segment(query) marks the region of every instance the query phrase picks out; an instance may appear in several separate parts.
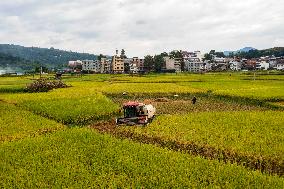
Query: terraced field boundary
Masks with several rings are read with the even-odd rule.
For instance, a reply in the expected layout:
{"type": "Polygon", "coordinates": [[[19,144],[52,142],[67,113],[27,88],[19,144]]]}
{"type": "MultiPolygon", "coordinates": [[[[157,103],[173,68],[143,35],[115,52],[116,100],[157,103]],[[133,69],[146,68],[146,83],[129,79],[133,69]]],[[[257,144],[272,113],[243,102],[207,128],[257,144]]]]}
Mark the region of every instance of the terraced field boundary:
{"type": "Polygon", "coordinates": [[[127,93],[126,95],[114,93],[102,93],[110,99],[121,98],[128,100],[142,99],[153,98],[162,98],[177,99],[190,100],[194,97],[193,96],[206,98],[210,100],[213,100],[223,102],[236,103],[246,105],[256,106],[258,107],[265,108],[273,110],[284,110],[284,107],[279,105],[271,104],[271,102],[279,102],[284,101],[282,98],[259,99],[258,99],[247,97],[236,96],[226,95],[221,95],[212,93],[212,91],[207,91],[209,92],[201,93],[203,92],[197,93],[127,93]]]}
{"type": "Polygon", "coordinates": [[[247,155],[239,154],[233,151],[227,150],[223,150],[214,148],[208,145],[198,145],[193,142],[183,143],[176,141],[170,140],[166,140],[160,137],[152,136],[147,136],[142,134],[138,134],[130,131],[120,131],[116,126],[114,121],[107,122],[101,122],[88,127],[95,129],[101,133],[107,133],[112,135],[118,138],[125,139],[129,139],[133,141],[148,144],[152,144],[156,146],[186,153],[197,156],[203,157],[207,159],[216,159],[228,163],[236,163],[237,165],[241,165],[249,169],[258,170],[264,173],[273,174],[278,175],[282,177],[284,176],[284,162],[278,161],[273,159],[265,158],[260,156],[258,157],[247,155]]]}
{"type": "Polygon", "coordinates": [[[241,104],[245,104],[252,105],[260,107],[267,108],[273,110],[284,110],[284,108],[280,106],[269,103],[272,102],[280,102],[284,100],[279,98],[261,99],[263,100],[253,98],[236,96],[225,95],[211,94],[206,94],[203,96],[210,98],[222,101],[233,102],[241,104]]]}

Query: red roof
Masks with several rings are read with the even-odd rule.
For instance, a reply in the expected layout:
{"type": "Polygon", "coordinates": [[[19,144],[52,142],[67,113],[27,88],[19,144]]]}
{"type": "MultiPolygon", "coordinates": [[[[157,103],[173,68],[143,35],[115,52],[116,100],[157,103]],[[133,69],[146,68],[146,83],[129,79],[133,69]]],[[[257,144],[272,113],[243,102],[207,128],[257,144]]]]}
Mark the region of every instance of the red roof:
{"type": "Polygon", "coordinates": [[[123,104],[123,106],[139,106],[139,103],[134,101],[130,101],[128,102],[123,104]]]}

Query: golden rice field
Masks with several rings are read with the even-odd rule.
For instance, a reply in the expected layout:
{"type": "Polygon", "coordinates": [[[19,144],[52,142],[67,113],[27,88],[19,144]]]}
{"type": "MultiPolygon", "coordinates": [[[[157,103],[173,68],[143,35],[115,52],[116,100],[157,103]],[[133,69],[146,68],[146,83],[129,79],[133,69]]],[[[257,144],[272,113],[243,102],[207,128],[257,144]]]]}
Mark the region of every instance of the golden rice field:
{"type": "MultiPolygon", "coordinates": [[[[104,74],[76,76],[64,75],[62,80],[72,87],[39,93],[27,93],[23,90],[26,85],[34,81],[39,76],[0,77],[0,188],[171,188],[284,188],[284,73],[262,73],[255,74],[246,73],[166,74],[151,74],[143,76],[117,75],[104,74]],[[133,100],[153,104],[157,109],[157,115],[153,122],[144,127],[134,126],[115,126],[113,120],[119,116],[122,103],[133,100]],[[193,105],[191,101],[193,96],[197,96],[197,104],[193,105]]],[[[53,75],[47,75],[48,79],[53,75]]]]}

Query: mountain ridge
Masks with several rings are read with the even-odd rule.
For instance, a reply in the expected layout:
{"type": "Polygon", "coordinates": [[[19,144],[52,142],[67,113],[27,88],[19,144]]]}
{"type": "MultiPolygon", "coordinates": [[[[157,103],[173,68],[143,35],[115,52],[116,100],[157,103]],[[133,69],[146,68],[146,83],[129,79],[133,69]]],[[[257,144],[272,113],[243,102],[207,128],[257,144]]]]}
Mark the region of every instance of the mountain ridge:
{"type": "MultiPolygon", "coordinates": [[[[68,62],[68,61],[75,60],[81,60],[88,59],[95,60],[99,57],[98,56],[94,54],[85,53],[81,53],[56,49],[52,47],[50,48],[28,47],[23,46],[19,45],[9,44],[0,44],[0,52],[2,55],[2,61],[0,61],[0,66],[4,66],[3,64],[5,64],[3,57],[5,57],[5,55],[10,56],[8,59],[14,59],[10,57],[18,58],[18,62],[26,63],[30,63],[32,62],[37,64],[38,65],[44,66],[50,68],[59,68],[67,66],[68,62]]],[[[25,70],[28,66],[21,65],[21,68],[25,70]]],[[[5,66],[10,66],[9,64],[5,66]]]]}
{"type": "Polygon", "coordinates": [[[232,53],[236,54],[239,53],[245,52],[246,53],[250,51],[251,50],[258,50],[256,48],[250,47],[244,47],[244,48],[234,51],[225,51],[223,52],[225,56],[228,56],[232,53]]]}

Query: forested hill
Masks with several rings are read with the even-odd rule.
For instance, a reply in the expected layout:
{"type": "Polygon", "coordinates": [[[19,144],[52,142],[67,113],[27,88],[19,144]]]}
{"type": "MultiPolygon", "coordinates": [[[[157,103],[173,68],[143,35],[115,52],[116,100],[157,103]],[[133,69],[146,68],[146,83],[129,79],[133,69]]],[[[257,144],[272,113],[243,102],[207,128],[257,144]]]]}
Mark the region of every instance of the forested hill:
{"type": "Polygon", "coordinates": [[[247,52],[240,52],[236,54],[235,55],[240,57],[249,59],[254,58],[259,58],[265,56],[273,56],[273,55],[277,57],[279,57],[284,56],[284,47],[275,47],[273,48],[261,50],[251,50],[247,52]]]}
{"type": "Polygon", "coordinates": [[[2,74],[6,72],[13,72],[11,73],[17,72],[21,72],[35,70],[35,68],[40,66],[41,65],[37,62],[34,62],[17,57],[12,56],[7,54],[1,53],[0,54],[0,74],[2,74]]]}
{"type": "Polygon", "coordinates": [[[20,60],[28,61],[25,63],[32,62],[37,62],[50,68],[61,67],[65,65],[67,65],[68,61],[73,60],[86,60],[84,59],[96,60],[97,56],[92,54],[84,53],[79,53],[75,52],[67,51],[51,48],[47,48],[29,47],[25,47],[17,45],[4,44],[0,44],[0,53],[6,54],[15,57],[22,59],[20,60]]]}

